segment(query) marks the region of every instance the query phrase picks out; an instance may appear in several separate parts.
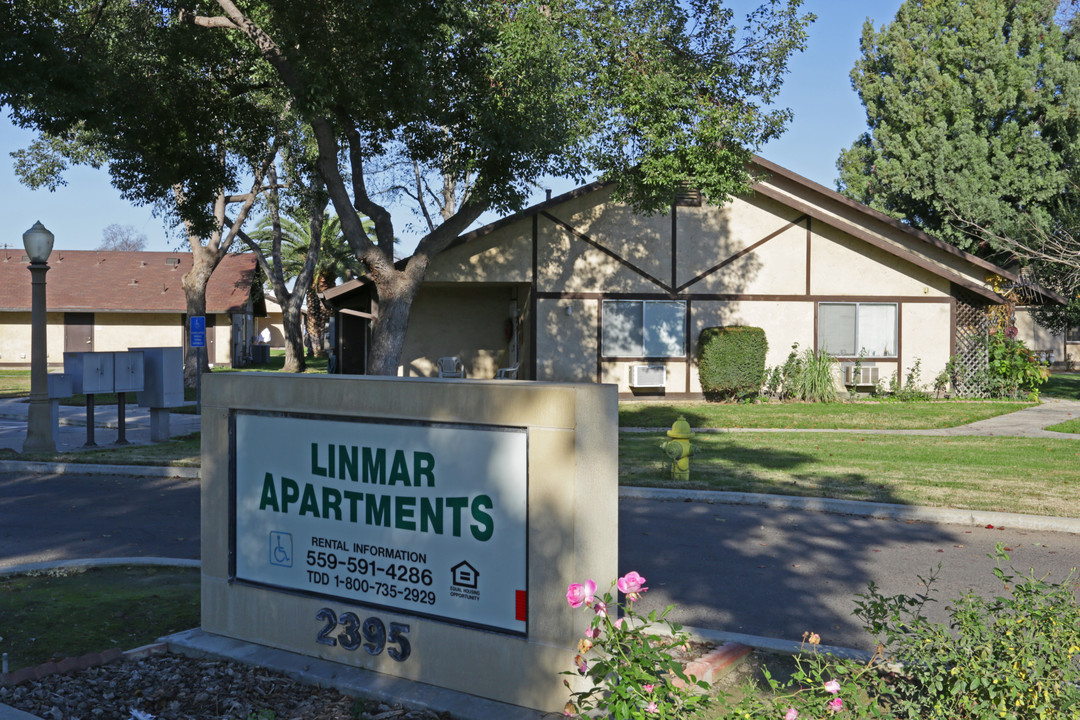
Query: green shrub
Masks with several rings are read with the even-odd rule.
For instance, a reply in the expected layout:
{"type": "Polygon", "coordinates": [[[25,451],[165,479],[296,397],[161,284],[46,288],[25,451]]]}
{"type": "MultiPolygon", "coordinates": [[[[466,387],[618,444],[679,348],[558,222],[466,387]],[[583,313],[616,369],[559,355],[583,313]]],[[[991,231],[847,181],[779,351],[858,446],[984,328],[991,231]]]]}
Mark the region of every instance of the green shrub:
{"type": "Polygon", "coordinates": [[[765,377],[765,359],[768,347],[764,331],[760,328],[739,326],[705,328],[699,337],[698,346],[698,364],[703,392],[709,400],[728,400],[756,396],[761,390],[765,377]]]}
{"type": "Polygon", "coordinates": [[[838,397],[833,371],[836,359],[823,350],[816,353],[810,348],[806,348],[794,378],[794,397],[800,400],[812,402],[835,402],[838,397]]]}
{"type": "Polygon", "coordinates": [[[989,361],[988,378],[989,389],[992,397],[1016,397],[1023,393],[1027,393],[1037,398],[1039,386],[1049,378],[1049,370],[1022,341],[1015,339],[1015,327],[1008,331],[992,333],[987,340],[989,361]]]}

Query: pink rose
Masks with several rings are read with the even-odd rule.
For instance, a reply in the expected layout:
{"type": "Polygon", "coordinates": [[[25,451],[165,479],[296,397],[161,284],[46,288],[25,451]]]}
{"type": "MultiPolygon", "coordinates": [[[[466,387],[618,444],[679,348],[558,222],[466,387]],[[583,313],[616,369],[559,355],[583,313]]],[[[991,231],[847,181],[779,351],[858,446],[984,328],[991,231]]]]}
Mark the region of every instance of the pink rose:
{"type": "Polygon", "coordinates": [[[797,710],[790,706],[784,716],[784,720],[796,720],[799,714],[797,710]]]}
{"type": "Polygon", "coordinates": [[[571,607],[578,608],[583,604],[587,605],[591,603],[593,599],[596,587],[595,582],[591,580],[586,580],[585,584],[574,583],[569,585],[566,596],[567,600],[571,607]]]}
{"type": "Polygon", "coordinates": [[[580,655],[576,655],[575,658],[575,663],[577,666],[578,671],[581,675],[585,675],[587,671],[588,667],[586,660],[580,655]]]}
{"type": "Polygon", "coordinates": [[[838,697],[831,701],[827,704],[829,709],[833,712],[840,712],[843,708],[843,700],[838,697]]]}
{"type": "Polygon", "coordinates": [[[613,623],[614,629],[621,630],[625,620],[626,619],[621,617],[616,619],[613,623]]]}
{"type": "Polygon", "coordinates": [[[834,679],[825,683],[824,688],[828,692],[835,695],[840,692],[841,688],[840,684],[834,679]]]}
{"type": "Polygon", "coordinates": [[[606,604],[601,600],[596,600],[594,607],[594,610],[597,615],[607,615],[607,608],[606,604]]]}
{"type": "Polygon", "coordinates": [[[640,594],[649,589],[644,586],[645,578],[641,576],[635,571],[631,571],[624,576],[618,579],[617,584],[618,589],[625,594],[629,601],[634,601],[639,598],[640,594]]]}
{"type": "Polygon", "coordinates": [[[655,686],[654,684],[644,684],[641,688],[647,693],[651,693],[653,690],[655,686]]]}
{"type": "Polygon", "coordinates": [[[590,627],[586,630],[585,634],[587,638],[594,639],[600,635],[601,631],[599,628],[590,627]]]}
{"type": "Polygon", "coordinates": [[[655,714],[659,712],[658,707],[656,702],[650,702],[645,708],[645,712],[651,714],[655,714]]]}

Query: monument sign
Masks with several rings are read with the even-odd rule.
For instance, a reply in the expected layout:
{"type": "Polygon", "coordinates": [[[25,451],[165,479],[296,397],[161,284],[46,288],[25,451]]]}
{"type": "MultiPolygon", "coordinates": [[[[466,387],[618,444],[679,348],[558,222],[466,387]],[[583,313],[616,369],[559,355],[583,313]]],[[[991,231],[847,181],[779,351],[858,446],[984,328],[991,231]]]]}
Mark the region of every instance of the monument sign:
{"type": "Polygon", "coordinates": [[[614,386],[241,373],[207,377],[203,389],[203,630],[537,709],[559,711],[567,698],[559,672],[569,668],[582,630],[565,607],[566,586],[589,576],[603,582],[617,574],[617,406],[614,386]]]}

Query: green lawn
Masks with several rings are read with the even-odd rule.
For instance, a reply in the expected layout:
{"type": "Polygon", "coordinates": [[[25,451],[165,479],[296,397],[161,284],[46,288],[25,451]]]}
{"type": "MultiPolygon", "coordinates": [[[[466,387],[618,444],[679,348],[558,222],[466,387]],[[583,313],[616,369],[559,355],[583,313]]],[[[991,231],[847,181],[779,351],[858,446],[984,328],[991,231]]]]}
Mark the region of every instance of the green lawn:
{"type": "Polygon", "coordinates": [[[1049,379],[1040,389],[1043,397],[1074,400],[1080,400],[1080,373],[1053,373],[1049,379]]]}
{"type": "Polygon", "coordinates": [[[200,571],[196,568],[110,567],[81,571],[53,572],[0,578],[0,605],[3,609],[3,649],[8,655],[10,670],[34,666],[46,661],[116,648],[127,650],[154,642],[158,637],[198,626],[200,621],[199,587],[200,571]]]}
{"type": "Polygon", "coordinates": [[[0,371],[0,398],[8,398],[13,397],[28,396],[30,391],[30,370],[14,369],[4,369],[0,371]]]}
{"type": "Polygon", "coordinates": [[[1045,429],[1050,431],[1063,433],[1080,434],[1080,419],[1073,419],[1055,425],[1049,426],[1045,429]]]}
{"type": "Polygon", "coordinates": [[[677,485],[666,477],[658,444],[660,435],[620,433],[620,484],[626,486],[676,487],[818,497],[1016,512],[1045,515],[1076,516],[1080,484],[1080,444],[1074,440],[980,437],[885,436],[850,433],[767,433],[743,432],[698,435],[692,440],[698,451],[692,460],[690,484],[677,485]]]}
{"type": "Polygon", "coordinates": [[[909,403],[858,401],[832,404],[798,403],[766,403],[749,405],[699,402],[691,403],[631,402],[620,403],[619,422],[621,427],[669,427],[682,414],[694,428],[860,429],[932,429],[958,426],[1030,407],[1032,403],[1009,401],[937,401],[909,403]]]}

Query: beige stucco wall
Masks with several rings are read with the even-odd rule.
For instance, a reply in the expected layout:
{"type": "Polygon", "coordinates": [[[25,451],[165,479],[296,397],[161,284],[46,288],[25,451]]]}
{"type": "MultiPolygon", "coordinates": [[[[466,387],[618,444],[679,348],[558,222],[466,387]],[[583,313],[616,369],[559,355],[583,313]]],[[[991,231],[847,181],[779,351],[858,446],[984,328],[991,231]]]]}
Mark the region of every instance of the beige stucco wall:
{"type": "MultiPolygon", "coordinates": [[[[766,357],[766,367],[784,364],[791,350],[792,343],[799,343],[799,352],[814,345],[813,328],[814,303],[809,302],[743,301],[733,302],[713,302],[695,301],[692,306],[691,330],[692,358],[697,358],[697,341],[704,328],[739,325],[763,328],[769,346],[766,357]]],[[[691,392],[701,392],[700,378],[695,361],[691,368],[691,392]]]]}
{"type": "Polygon", "coordinates": [[[183,328],[180,315],[173,313],[94,313],[94,350],[103,352],[116,351],[125,351],[131,347],[183,347],[183,328]]]}
{"type": "Polygon", "coordinates": [[[1080,355],[1080,343],[1066,343],[1065,334],[1053,335],[1046,329],[1040,326],[1031,315],[1029,309],[1020,307],[1016,309],[1015,317],[1018,333],[1017,338],[1025,343],[1029,349],[1040,351],[1052,351],[1055,356],[1055,362],[1065,362],[1067,354],[1071,354],[1071,360],[1076,360],[1077,355],[1080,355]]]}
{"type": "Polygon", "coordinates": [[[811,260],[811,293],[819,295],[870,296],[909,296],[948,297],[951,283],[928,271],[837,230],[816,222],[813,226],[811,260]]]}
{"type": "Polygon", "coordinates": [[[444,355],[461,357],[468,378],[493,378],[498,368],[507,366],[509,345],[506,336],[506,322],[510,317],[510,303],[518,303],[515,286],[471,284],[447,286],[425,284],[414,302],[398,374],[409,377],[431,377],[437,375],[436,360],[444,355]]]}
{"type": "Polygon", "coordinates": [[[426,282],[501,282],[518,283],[531,282],[532,220],[527,218],[508,225],[470,242],[445,250],[435,258],[425,276],[426,282]]]}
{"type": "Polygon", "coordinates": [[[901,327],[902,355],[901,359],[900,380],[905,381],[916,360],[921,360],[919,384],[932,390],[935,377],[945,368],[950,356],[950,327],[951,305],[947,303],[906,303],[902,306],[901,327]]]}
{"type": "Polygon", "coordinates": [[[597,382],[596,370],[598,346],[596,334],[599,306],[598,300],[540,299],[538,305],[536,322],[538,330],[537,380],[565,382],[597,382]]]}
{"type": "MultiPolygon", "coordinates": [[[[31,312],[5,312],[0,315],[0,365],[29,365],[31,354],[31,312]]],[[[46,317],[46,332],[47,362],[54,365],[62,365],[64,346],[64,314],[47,312],[46,317]]]]}
{"type": "MultiPolygon", "coordinates": [[[[564,228],[542,217],[538,227],[537,276],[538,287],[541,292],[657,292],[660,288],[654,283],[602,251],[580,240],[564,228]]],[[[670,255],[670,250],[662,246],[649,248],[650,252],[670,255]]],[[[634,266],[643,270],[638,263],[637,257],[640,253],[634,252],[635,257],[631,262],[634,266]]]]}
{"type": "MultiPolygon", "coordinates": [[[[401,677],[518,705],[559,713],[568,696],[560,673],[570,667],[587,618],[586,610],[571,610],[564,599],[568,584],[591,578],[605,589],[618,572],[617,402],[613,387],[516,382],[235,373],[204,376],[201,522],[202,630],[343,664],[351,672],[360,669],[401,677]],[[311,413],[330,419],[355,417],[358,407],[372,421],[456,423],[525,429],[528,433],[527,540],[527,636],[475,629],[389,607],[371,607],[335,597],[312,596],[230,581],[230,412],[311,413]],[[323,608],[349,609],[365,617],[406,624],[412,653],[408,660],[396,663],[386,651],[376,655],[315,642],[322,623],[315,616],[323,608]]],[[[335,526],[333,533],[351,541],[364,540],[364,527],[335,526]]],[[[296,537],[300,558],[310,538],[296,537]]],[[[261,538],[238,538],[238,542],[267,542],[261,538]]],[[[570,679],[576,690],[581,681],[570,679]]]]}

